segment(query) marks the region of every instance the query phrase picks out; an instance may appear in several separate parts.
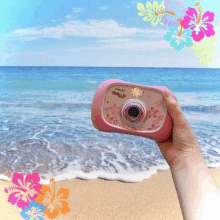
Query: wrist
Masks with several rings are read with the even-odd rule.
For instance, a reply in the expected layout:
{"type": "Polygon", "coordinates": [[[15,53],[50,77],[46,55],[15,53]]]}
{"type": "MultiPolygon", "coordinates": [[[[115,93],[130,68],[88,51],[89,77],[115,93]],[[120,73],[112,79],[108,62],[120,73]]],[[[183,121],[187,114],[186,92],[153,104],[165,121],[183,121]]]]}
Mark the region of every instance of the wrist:
{"type": "Polygon", "coordinates": [[[186,177],[184,178],[187,178],[191,176],[193,176],[196,178],[198,178],[198,176],[202,176],[202,178],[208,180],[214,187],[213,189],[217,187],[218,191],[220,190],[220,189],[210,171],[203,157],[202,153],[198,153],[200,152],[197,153],[188,155],[182,155],[177,158],[174,161],[170,166],[171,172],[173,176],[177,176],[181,175],[186,177]]]}
{"type": "MultiPolygon", "coordinates": [[[[207,199],[210,194],[220,195],[220,192],[208,167],[203,157],[202,153],[197,153],[188,155],[184,154],[185,155],[181,155],[170,165],[172,175],[181,207],[182,212],[185,219],[201,219],[202,213],[203,215],[203,210],[209,211],[205,214],[210,214],[210,211],[206,204],[211,204],[211,202],[207,203],[207,199]]],[[[204,219],[209,219],[208,217],[204,219]]]]}

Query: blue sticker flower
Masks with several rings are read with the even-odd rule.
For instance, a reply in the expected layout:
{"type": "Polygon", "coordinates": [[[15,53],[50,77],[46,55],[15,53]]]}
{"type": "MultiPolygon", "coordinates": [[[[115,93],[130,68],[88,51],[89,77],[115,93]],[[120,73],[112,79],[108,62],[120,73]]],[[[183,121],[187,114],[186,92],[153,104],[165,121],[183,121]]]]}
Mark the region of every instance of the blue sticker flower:
{"type": "Polygon", "coordinates": [[[191,36],[192,34],[192,30],[190,29],[185,29],[184,31],[181,25],[180,31],[177,27],[173,26],[169,28],[169,32],[164,36],[164,39],[169,42],[170,40],[170,45],[176,49],[178,51],[182,50],[185,47],[189,47],[193,45],[193,40],[191,36]]]}
{"type": "Polygon", "coordinates": [[[43,212],[45,209],[45,205],[41,205],[38,203],[34,201],[33,201],[31,202],[30,203],[30,207],[28,207],[26,206],[20,214],[25,220],[43,220],[44,218],[43,219],[44,215],[43,212]]]}
{"type": "Polygon", "coordinates": [[[161,21],[165,24],[169,26],[177,26],[178,28],[179,24],[178,19],[184,17],[187,10],[185,7],[185,1],[183,0],[166,0],[164,4],[167,13],[164,13],[161,21]],[[168,13],[171,12],[173,13],[168,13]]]}

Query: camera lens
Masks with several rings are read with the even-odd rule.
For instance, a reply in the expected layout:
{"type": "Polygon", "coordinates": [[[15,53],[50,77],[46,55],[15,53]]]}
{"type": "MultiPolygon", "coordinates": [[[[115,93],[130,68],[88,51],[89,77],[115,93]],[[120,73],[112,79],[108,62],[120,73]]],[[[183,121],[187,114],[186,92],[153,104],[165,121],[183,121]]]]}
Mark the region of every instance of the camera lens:
{"type": "Polygon", "coordinates": [[[135,107],[131,107],[128,111],[128,115],[132,117],[137,117],[139,114],[139,109],[135,107]]]}
{"type": "Polygon", "coordinates": [[[146,108],[146,104],[139,100],[127,100],[123,105],[121,109],[121,116],[124,122],[129,126],[133,127],[137,127],[144,123],[146,120],[147,113],[146,108]]]}

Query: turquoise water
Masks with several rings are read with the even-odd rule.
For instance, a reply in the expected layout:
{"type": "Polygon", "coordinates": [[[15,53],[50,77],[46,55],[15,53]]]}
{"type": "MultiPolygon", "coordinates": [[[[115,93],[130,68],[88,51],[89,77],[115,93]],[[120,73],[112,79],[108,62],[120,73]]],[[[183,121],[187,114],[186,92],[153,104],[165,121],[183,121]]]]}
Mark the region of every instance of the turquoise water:
{"type": "Polygon", "coordinates": [[[55,176],[58,180],[77,177],[86,179],[101,178],[135,182],[149,177],[158,170],[168,169],[169,168],[158,147],[154,141],[145,138],[128,135],[99,132],[93,126],[91,120],[91,106],[94,94],[100,83],[111,78],[124,80],[135,84],[165,86],[174,92],[199,142],[207,164],[211,167],[220,167],[220,69],[180,69],[158,68],[122,68],[70,67],[0,67],[0,164],[1,178],[6,179],[11,176],[13,172],[22,172],[26,174],[37,171],[39,175],[48,179],[55,176]]]}

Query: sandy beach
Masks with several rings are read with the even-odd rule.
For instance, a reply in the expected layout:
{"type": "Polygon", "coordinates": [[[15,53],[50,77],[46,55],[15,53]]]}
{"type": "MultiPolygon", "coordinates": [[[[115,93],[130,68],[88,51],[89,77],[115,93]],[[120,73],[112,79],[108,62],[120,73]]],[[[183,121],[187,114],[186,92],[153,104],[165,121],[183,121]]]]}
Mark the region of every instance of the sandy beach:
{"type": "MultiPolygon", "coordinates": [[[[61,220],[128,220],[178,220],[183,219],[178,199],[173,181],[170,170],[160,171],[150,178],[138,183],[128,183],[117,181],[112,181],[100,179],[88,180],[75,179],[71,180],[55,182],[57,189],[62,188],[69,189],[69,197],[67,200],[68,204],[69,202],[70,212],[64,215],[60,214],[56,219],[61,220]]],[[[18,220],[23,219],[20,215],[20,209],[7,202],[7,195],[4,191],[5,188],[13,184],[10,182],[0,181],[0,206],[1,220],[7,220],[14,219],[18,220]]],[[[220,168],[209,168],[217,184],[220,186],[220,168]]],[[[49,219],[47,216],[43,219],[49,219]]]]}

